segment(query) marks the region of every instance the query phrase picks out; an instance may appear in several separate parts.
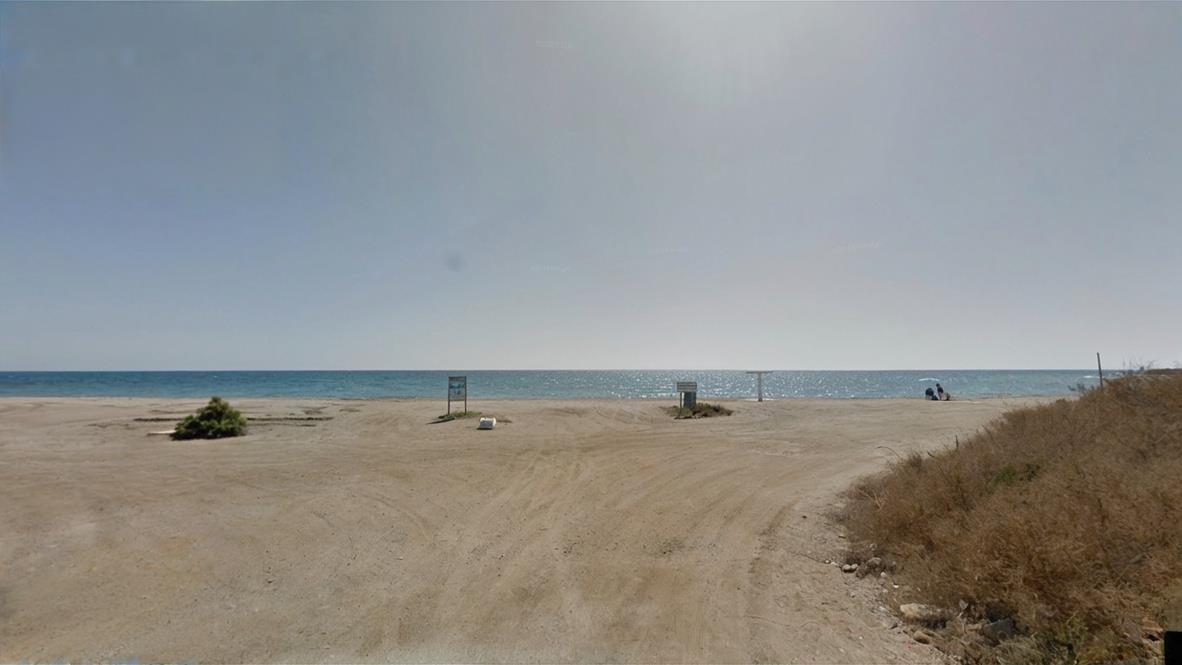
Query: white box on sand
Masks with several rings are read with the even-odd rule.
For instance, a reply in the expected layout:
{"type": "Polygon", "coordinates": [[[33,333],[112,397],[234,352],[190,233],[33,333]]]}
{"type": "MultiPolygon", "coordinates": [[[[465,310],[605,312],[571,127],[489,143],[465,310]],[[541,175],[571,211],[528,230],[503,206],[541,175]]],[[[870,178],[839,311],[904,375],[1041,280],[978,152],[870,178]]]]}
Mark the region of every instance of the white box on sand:
{"type": "Polygon", "coordinates": [[[479,421],[478,429],[493,429],[496,424],[496,419],[492,417],[481,417],[479,421]]]}

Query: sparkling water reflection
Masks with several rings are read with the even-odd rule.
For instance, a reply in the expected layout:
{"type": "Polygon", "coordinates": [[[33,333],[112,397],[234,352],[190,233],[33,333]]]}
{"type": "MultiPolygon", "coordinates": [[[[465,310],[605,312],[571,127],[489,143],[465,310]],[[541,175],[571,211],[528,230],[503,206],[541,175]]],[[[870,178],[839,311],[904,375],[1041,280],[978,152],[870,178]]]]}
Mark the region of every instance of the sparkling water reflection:
{"type": "MultiPolygon", "coordinates": [[[[140,372],[0,372],[0,396],[130,396],[197,397],[216,394],[228,397],[445,397],[448,374],[467,374],[470,393],[473,398],[569,398],[584,397],[648,398],[673,396],[676,380],[697,380],[701,397],[747,398],[755,395],[755,378],[741,370],[489,370],[461,371],[224,371],[140,372]]],[[[771,399],[808,397],[853,398],[916,397],[937,380],[956,397],[1055,395],[1068,394],[1077,384],[1096,385],[1096,377],[1087,370],[928,370],[890,371],[777,371],[764,377],[764,396],[771,399]]]]}

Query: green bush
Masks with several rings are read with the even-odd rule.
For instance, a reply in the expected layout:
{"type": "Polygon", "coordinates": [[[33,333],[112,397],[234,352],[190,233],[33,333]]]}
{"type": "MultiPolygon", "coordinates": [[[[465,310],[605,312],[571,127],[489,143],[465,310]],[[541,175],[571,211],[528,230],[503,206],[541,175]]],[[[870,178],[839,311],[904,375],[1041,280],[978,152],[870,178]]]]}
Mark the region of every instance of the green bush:
{"type": "Polygon", "coordinates": [[[212,439],[239,436],[246,432],[246,420],[239,411],[233,408],[224,400],[216,396],[211,398],[209,403],[194,415],[190,415],[178,423],[171,436],[175,440],[200,439],[212,439]]]}
{"type": "Polygon", "coordinates": [[[691,419],[724,416],[730,416],[733,412],[732,410],[723,406],[702,402],[697,402],[693,408],[679,407],[669,407],[665,410],[677,419],[691,419]]]}

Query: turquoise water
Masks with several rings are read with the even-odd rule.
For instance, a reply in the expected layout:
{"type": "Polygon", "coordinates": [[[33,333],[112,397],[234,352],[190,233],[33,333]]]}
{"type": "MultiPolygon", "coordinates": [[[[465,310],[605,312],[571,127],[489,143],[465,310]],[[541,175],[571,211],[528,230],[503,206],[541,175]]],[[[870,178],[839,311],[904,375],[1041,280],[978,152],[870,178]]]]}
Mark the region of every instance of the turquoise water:
{"type": "MultiPolygon", "coordinates": [[[[0,372],[0,396],[112,396],[201,397],[215,395],[230,397],[446,397],[447,376],[451,374],[467,374],[470,398],[581,398],[598,397],[636,398],[673,396],[676,380],[697,380],[701,397],[749,398],[755,395],[755,378],[739,370],[589,370],[549,371],[485,370],[480,371],[446,370],[442,371],[181,371],[143,372],[0,372]]],[[[1068,394],[1076,384],[1096,385],[1094,370],[919,370],[888,371],[783,371],[765,375],[764,395],[770,398],[818,397],[833,398],[917,397],[937,379],[956,397],[1047,395],[1068,394]]]]}

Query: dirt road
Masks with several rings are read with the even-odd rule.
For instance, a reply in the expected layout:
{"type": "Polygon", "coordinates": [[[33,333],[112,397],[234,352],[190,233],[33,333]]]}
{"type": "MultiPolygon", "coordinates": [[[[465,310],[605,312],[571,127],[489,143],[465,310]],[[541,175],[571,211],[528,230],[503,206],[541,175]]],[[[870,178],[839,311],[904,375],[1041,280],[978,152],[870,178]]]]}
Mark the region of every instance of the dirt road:
{"type": "Polygon", "coordinates": [[[732,403],[733,417],[674,422],[655,401],[502,401],[471,405],[503,420],[494,431],[477,431],[473,420],[428,424],[441,408],[435,401],[235,400],[255,421],[248,437],[210,442],[174,442],[148,432],[172,427],[167,420],[197,408],[199,400],[0,398],[0,660],[114,660],[224,662],[394,661],[437,662],[931,662],[937,655],[910,640],[878,607],[879,581],[845,575],[824,561],[840,552],[839,532],[824,518],[852,478],[878,469],[892,453],[947,444],[1021,401],[825,400],[732,403]]]}

